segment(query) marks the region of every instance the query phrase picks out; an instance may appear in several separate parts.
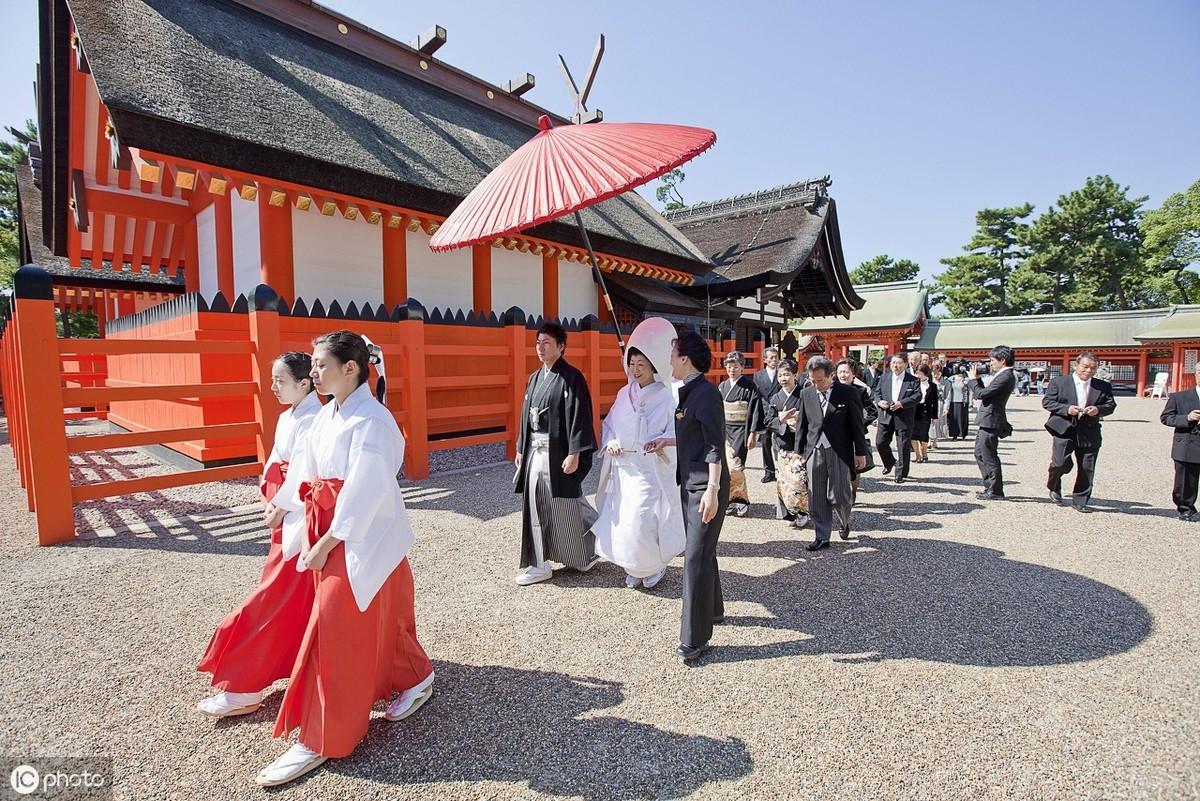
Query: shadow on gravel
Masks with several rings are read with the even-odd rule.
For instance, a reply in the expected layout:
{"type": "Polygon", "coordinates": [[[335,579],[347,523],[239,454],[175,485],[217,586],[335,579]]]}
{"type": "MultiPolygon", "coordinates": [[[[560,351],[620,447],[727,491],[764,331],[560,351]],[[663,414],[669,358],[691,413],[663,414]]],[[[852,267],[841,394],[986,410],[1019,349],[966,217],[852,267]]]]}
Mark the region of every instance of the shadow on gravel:
{"type": "MultiPolygon", "coordinates": [[[[176,506],[196,506],[194,513],[173,511],[169,514],[175,521],[148,519],[144,522],[151,526],[150,532],[135,532],[118,517],[115,521],[114,536],[80,538],[55,547],[118,548],[186,553],[208,553],[265,557],[269,549],[270,533],[263,525],[261,509],[256,505],[247,510],[235,513],[221,512],[209,514],[210,507],[175,502],[176,506]]],[[[114,505],[113,512],[118,512],[120,507],[114,505]]]]}
{"type": "MultiPolygon", "coordinates": [[[[599,713],[624,701],[621,683],[560,673],[493,666],[435,663],[437,680],[435,696],[415,717],[401,723],[389,723],[376,716],[363,742],[349,758],[329,762],[324,769],[393,784],[493,781],[523,783],[536,792],[589,799],[649,799],[685,797],[707,782],[734,779],[747,775],[754,764],[743,740],[684,734],[599,713]]],[[[470,795],[465,789],[433,788],[434,795],[470,795]]]]}
{"type": "Polygon", "coordinates": [[[761,626],[804,634],[804,638],[762,646],[721,645],[703,660],[718,662],[803,655],[840,654],[848,661],[908,659],[990,667],[1055,665],[1095,659],[1127,651],[1143,641],[1151,630],[1151,616],[1142,604],[1115,588],[1083,576],[1006,558],[1000,550],[939,540],[863,536],[844,543],[835,538],[832,547],[815,555],[803,550],[808,539],[761,543],[722,543],[721,555],[748,557],[774,556],[795,562],[764,578],[723,571],[722,584],[726,600],[761,604],[771,615],[762,617],[727,617],[733,629],[722,629],[718,642],[737,642],[737,626],[761,626]]]}

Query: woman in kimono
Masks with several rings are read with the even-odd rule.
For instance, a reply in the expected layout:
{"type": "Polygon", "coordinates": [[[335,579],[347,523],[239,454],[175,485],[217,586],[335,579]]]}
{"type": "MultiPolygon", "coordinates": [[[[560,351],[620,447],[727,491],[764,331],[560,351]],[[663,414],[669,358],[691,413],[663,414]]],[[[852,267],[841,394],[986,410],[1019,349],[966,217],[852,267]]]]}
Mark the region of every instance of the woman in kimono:
{"type": "Polygon", "coordinates": [[[749,450],[754,448],[757,434],[764,428],[761,400],[753,380],[744,374],[745,358],[739,351],[732,351],[725,357],[724,364],[728,377],[718,388],[723,398],[726,427],[726,455],[731,477],[729,509],[740,518],[747,514],[750,502],[745,472],[746,457],[749,450]]]}
{"type": "Polygon", "coordinates": [[[711,351],[706,341],[695,331],[686,331],[676,339],[670,358],[673,377],[680,382],[672,436],[645,443],[646,452],[659,451],[672,444],[677,447],[679,489],[685,522],[686,547],[684,555],[680,641],[675,653],[686,662],[692,662],[708,649],[714,625],[724,622],[724,607],[716,551],[728,501],[730,477],[725,457],[724,411],[719,390],[704,378],[711,364],[711,351]]]}
{"type": "Polygon", "coordinates": [[[299,727],[299,741],[257,775],[261,786],[281,785],[308,773],[329,758],[347,757],[366,733],[373,703],[400,694],[387,706],[386,720],[399,720],[414,713],[433,693],[434,668],[416,637],[412,575],[406,555],[414,541],[396,476],[403,463],[404,439],[390,411],[373,396],[367,383],[370,356],[365,340],[345,329],[315,339],[312,374],[317,391],[332,398],[316,416],[298,469],[307,527],[298,566],[316,583],[313,610],[276,720],[275,737],[285,737],[299,727]]]}
{"type": "Polygon", "coordinates": [[[674,447],[646,454],[644,443],[673,435],[675,400],[669,384],[671,377],[669,371],[658,372],[655,366],[669,364],[671,344],[676,334],[672,324],[661,318],[649,318],[639,323],[630,336],[626,356],[626,369],[631,381],[619,391],[602,425],[604,455],[596,497],[599,516],[593,527],[597,555],[626,569],[626,587],[653,589],[662,579],[670,561],[684,551],[685,537],[682,511],[676,478],[677,465],[674,447]]]}
{"type": "MultiPolygon", "coordinates": [[[[878,410],[874,405],[871,390],[866,382],[857,377],[854,360],[843,358],[836,364],[836,377],[839,382],[853,387],[859,394],[860,401],[863,405],[864,430],[876,421],[878,414],[878,410]]],[[[851,481],[853,497],[856,501],[860,476],[864,473],[874,468],[870,441],[868,437],[867,446],[867,466],[860,470],[855,470],[851,481]]]]}
{"type": "Polygon", "coordinates": [[[280,356],[272,366],[271,392],[286,406],[276,425],[273,447],[266,463],[260,486],[265,502],[264,520],[271,533],[269,552],[257,588],[218,625],[196,670],[212,674],[212,685],[221,691],[197,704],[201,713],[218,718],[252,713],[262,706],[265,688],[290,675],[311,611],[314,591],[312,578],[296,570],[305,528],[303,509],[298,500],[298,473],[289,469],[303,448],[312,424],[321,407],[310,376],[311,362],[309,355],[291,351],[280,356]]]}
{"type": "Polygon", "coordinates": [[[776,503],[777,519],[790,521],[795,528],[803,528],[808,522],[807,476],[802,454],[796,453],[796,427],[800,406],[800,388],[796,380],[797,364],[792,358],[780,359],[776,374],[782,389],[770,399],[770,407],[766,413],[766,425],[773,430],[776,450],[776,466],[777,488],[776,503]]]}
{"type": "Polygon", "coordinates": [[[913,460],[917,462],[928,462],[928,451],[931,427],[938,411],[938,392],[936,383],[932,379],[932,373],[928,364],[921,364],[916,369],[916,374],[919,381],[919,401],[915,409],[914,422],[911,438],[913,460]]]}

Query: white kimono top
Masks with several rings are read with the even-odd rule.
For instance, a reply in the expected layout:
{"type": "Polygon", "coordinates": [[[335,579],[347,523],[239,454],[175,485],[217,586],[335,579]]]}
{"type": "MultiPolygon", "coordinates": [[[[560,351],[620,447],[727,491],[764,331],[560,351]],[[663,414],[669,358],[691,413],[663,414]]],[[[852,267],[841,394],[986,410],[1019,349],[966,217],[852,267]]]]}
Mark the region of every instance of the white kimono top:
{"type": "Polygon", "coordinates": [[[299,484],[297,462],[317,414],[323,408],[316,392],[310,392],[294,409],[290,407],[281,414],[276,425],[274,444],[264,470],[264,478],[271,464],[288,462],[289,469],[284,482],[273,499],[269,499],[272,505],[287,510],[282,525],[282,551],[284,559],[291,559],[300,553],[306,525],[303,505],[298,498],[299,484]]]}
{"type": "MultiPolygon", "coordinates": [[[[403,463],[405,441],[390,411],[374,398],[368,384],[364,382],[339,407],[335,400],[326,404],[315,417],[299,463],[291,466],[299,481],[334,478],[343,480],[344,484],[338,495],[329,533],[344,542],[347,573],[358,609],[365,611],[385,581],[406,556],[413,542],[413,534],[396,477],[403,463]]],[[[304,569],[298,560],[297,570],[304,569]]]]}

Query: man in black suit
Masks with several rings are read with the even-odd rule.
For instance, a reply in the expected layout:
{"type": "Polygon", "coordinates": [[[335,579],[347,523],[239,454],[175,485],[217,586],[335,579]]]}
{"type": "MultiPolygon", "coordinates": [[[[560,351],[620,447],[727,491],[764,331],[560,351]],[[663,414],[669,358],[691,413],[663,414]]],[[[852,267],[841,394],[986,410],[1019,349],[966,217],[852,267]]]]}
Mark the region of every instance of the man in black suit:
{"type": "Polygon", "coordinates": [[[1047,483],[1051,499],[1062,506],[1062,478],[1073,468],[1071,456],[1075,455],[1078,465],[1072,496],[1074,508],[1085,513],[1093,489],[1095,468],[1101,441],[1101,418],[1112,414],[1116,406],[1111,384],[1094,376],[1099,361],[1091,352],[1083,352],[1076,358],[1073,374],[1060,376],[1051,381],[1042,400],[1043,408],[1051,413],[1044,427],[1052,434],[1052,450],[1047,483]]]}
{"type": "Polygon", "coordinates": [[[880,411],[877,420],[876,446],[883,468],[883,474],[887,475],[895,468],[895,481],[900,484],[908,477],[911,446],[911,434],[914,424],[915,409],[921,399],[918,379],[907,371],[909,357],[903,353],[896,353],[891,358],[888,372],[881,375],[873,389],[873,398],[880,411]],[[891,444],[894,437],[898,439],[897,447],[898,457],[892,454],[891,444]]]}
{"type": "Polygon", "coordinates": [[[1195,369],[1197,388],[1171,393],[1160,417],[1162,423],[1175,429],[1171,456],[1175,464],[1174,485],[1172,496],[1181,520],[1192,521],[1197,519],[1196,499],[1197,489],[1200,484],[1200,362],[1195,369]]]}
{"type": "Polygon", "coordinates": [[[990,351],[991,381],[985,386],[979,375],[979,369],[975,364],[970,367],[968,386],[973,398],[982,402],[976,417],[977,432],[974,455],[984,481],[984,490],[975,495],[979,500],[1004,499],[1002,467],[998,454],[998,441],[1011,435],[1012,427],[1007,421],[1006,404],[1017,384],[1013,370],[1014,356],[1012,348],[1005,346],[997,346],[990,351]]]}
{"type": "MultiPolygon", "coordinates": [[[[768,407],[772,398],[781,388],[777,376],[777,367],[781,356],[777,347],[766,347],[762,354],[762,368],[753,374],[753,380],[760,397],[764,410],[768,407]]],[[[761,441],[764,475],[761,481],[767,483],[776,481],[773,438],[775,433],[769,427],[763,432],[761,441]]]]}
{"type": "Polygon", "coordinates": [[[833,515],[836,510],[840,520],[840,535],[843,540],[849,537],[851,508],[853,503],[852,479],[866,464],[867,447],[863,412],[858,389],[833,380],[834,366],[825,356],[814,356],[806,363],[810,384],[800,394],[800,407],[796,425],[797,449],[804,456],[808,480],[809,513],[817,538],[806,548],[813,552],[829,545],[833,515]]]}

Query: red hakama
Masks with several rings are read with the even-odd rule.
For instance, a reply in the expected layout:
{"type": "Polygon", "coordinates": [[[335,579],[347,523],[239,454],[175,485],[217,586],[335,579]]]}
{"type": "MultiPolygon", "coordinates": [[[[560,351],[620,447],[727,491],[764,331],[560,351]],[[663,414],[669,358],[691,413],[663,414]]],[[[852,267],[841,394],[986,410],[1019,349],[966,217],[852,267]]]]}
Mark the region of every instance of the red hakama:
{"type": "MultiPolygon", "coordinates": [[[[282,549],[282,529],[278,527],[272,530],[268,556],[257,588],[219,624],[197,668],[213,675],[212,686],[227,692],[257,692],[290,675],[296,660],[312,609],[314,590],[311,576],[297,570],[296,557],[284,560],[282,549]]],[[[271,500],[283,485],[288,464],[275,462],[268,468],[261,487],[264,499],[271,500]]]]}
{"type": "MultiPolygon", "coordinates": [[[[297,659],[278,714],[274,736],[283,738],[299,726],[299,742],[324,756],[334,758],[348,756],[366,734],[373,704],[415,686],[430,676],[434,668],[416,636],[412,574],[406,557],[392,572],[364,611],[360,611],[353,595],[345,563],[345,545],[338,544],[332,549],[322,570],[315,572],[316,595],[297,659]]],[[[310,546],[328,531],[332,521],[337,497],[343,483],[340,479],[318,479],[301,485],[300,494],[304,500],[310,546]]]]}

